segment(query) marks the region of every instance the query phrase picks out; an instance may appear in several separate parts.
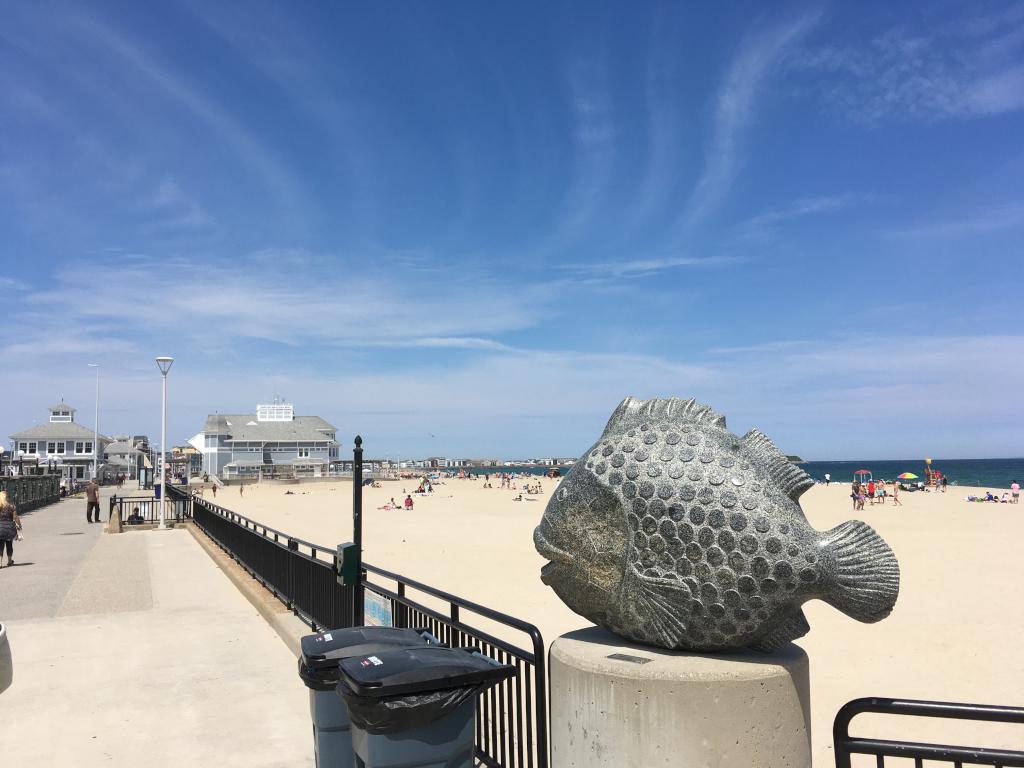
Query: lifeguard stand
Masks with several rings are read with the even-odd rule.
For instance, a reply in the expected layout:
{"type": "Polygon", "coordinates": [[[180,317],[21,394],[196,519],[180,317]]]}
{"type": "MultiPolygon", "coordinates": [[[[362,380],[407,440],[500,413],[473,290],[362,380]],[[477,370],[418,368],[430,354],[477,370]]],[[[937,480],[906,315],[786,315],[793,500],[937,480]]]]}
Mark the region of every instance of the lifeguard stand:
{"type": "Polygon", "coordinates": [[[941,481],[941,473],[935,470],[932,466],[932,458],[925,458],[926,469],[925,467],[926,480],[925,484],[929,487],[937,487],[941,481]]]}

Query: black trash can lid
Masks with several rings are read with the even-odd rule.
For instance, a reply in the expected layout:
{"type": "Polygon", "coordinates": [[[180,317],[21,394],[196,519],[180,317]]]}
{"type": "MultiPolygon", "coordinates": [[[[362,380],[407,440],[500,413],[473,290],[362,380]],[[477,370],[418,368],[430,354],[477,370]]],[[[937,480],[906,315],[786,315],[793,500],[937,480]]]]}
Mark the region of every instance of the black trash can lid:
{"type": "Polygon", "coordinates": [[[340,660],[355,656],[364,656],[374,653],[393,649],[430,644],[439,645],[439,641],[426,630],[402,629],[387,627],[354,627],[327,631],[302,637],[300,641],[301,653],[301,660],[311,672],[323,669],[334,669],[340,660]]]}
{"type": "Polygon", "coordinates": [[[359,696],[376,698],[441,690],[467,686],[489,686],[514,676],[516,672],[514,667],[502,664],[471,649],[454,649],[443,647],[413,647],[348,658],[340,663],[341,684],[359,696]]]}

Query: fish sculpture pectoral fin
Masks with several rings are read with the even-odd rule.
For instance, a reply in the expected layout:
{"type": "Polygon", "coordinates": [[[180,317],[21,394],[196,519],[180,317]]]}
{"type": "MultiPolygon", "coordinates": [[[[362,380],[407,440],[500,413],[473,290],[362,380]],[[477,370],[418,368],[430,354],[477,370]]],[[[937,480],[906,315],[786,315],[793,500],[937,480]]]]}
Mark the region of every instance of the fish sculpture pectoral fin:
{"type": "Polygon", "coordinates": [[[821,541],[823,563],[829,564],[823,586],[826,591],[823,598],[837,609],[862,622],[873,623],[885,618],[891,611],[898,597],[900,576],[898,561],[890,548],[869,525],[860,521],[848,521],[826,533],[821,541]]]}
{"type": "Polygon", "coordinates": [[[805,635],[810,631],[810,627],[802,609],[798,609],[796,613],[783,619],[775,628],[770,631],[754,646],[755,651],[772,652],[780,648],[788,643],[805,635]]]}
{"type": "Polygon", "coordinates": [[[631,611],[639,621],[648,626],[659,635],[662,645],[671,648],[679,647],[688,627],[683,618],[691,600],[691,592],[687,585],[675,580],[644,576],[630,568],[623,584],[624,596],[629,602],[631,611]]]}

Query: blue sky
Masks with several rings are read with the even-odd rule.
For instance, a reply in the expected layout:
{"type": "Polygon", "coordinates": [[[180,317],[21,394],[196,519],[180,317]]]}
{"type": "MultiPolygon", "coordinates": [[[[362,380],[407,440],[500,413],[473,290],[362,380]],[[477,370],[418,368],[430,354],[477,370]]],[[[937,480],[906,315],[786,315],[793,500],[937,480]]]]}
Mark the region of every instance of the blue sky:
{"type": "Polygon", "coordinates": [[[63,396],[91,424],[94,361],[102,363],[101,431],[159,434],[159,353],[177,357],[170,376],[170,439],[178,443],[200,430],[206,413],[247,411],[278,393],[337,424],[341,435],[364,434],[370,454],[476,456],[578,455],[595,439],[621,396],[692,395],[726,413],[735,432],[757,425],[788,451],[815,458],[1020,456],[1022,386],[1021,236],[1024,232],[1024,3],[729,4],[384,2],[378,3],[2,3],[0,38],[0,229],[4,435],[44,418],[46,405],[63,396]]]}

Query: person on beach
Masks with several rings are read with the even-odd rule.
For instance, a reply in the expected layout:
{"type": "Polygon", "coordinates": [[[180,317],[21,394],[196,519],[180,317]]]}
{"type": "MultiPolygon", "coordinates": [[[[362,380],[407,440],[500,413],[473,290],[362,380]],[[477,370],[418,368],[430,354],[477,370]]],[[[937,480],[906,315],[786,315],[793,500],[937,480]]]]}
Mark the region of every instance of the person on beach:
{"type": "Polygon", "coordinates": [[[948,480],[947,476],[943,475],[941,483],[941,492],[945,494],[947,490],[948,480]]]}
{"type": "Polygon", "coordinates": [[[860,493],[860,484],[858,481],[854,481],[851,487],[851,498],[853,502],[853,510],[856,511],[858,510],[858,500],[860,493]]]}
{"type": "Polygon", "coordinates": [[[22,527],[22,523],[16,511],[16,507],[8,502],[8,497],[6,491],[0,491],[0,567],[3,567],[3,556],[6,551],[8,566],[14,565],[13,556],[13,543],[19,536],[19,532],[22,527]]]}
{"type": "Polygon", "coordinates": [[[829,486],[831,480],[830,473],[825,473],[824,478],[826,486],[829,486]]]}
{"type": "Polygon", "coordinates": [[[1010,486],[1011,498],[1011,503],[1015,504],[1019,503],[1020,489],[1020,484],[1015,479],[1010,486]]]}
{"type": "Polygon", "coordinates": [[[244,495],[243,492],[244,487],[241,483],[239,486],[239,494],[241,498],[244,495]]]}
{"type": "Polygon", "coordinates": [[[216,498],[217,490],[217,485],[213,483],[212,490],[212,495],[214,499],[216,498]]]}
{"type": "Polygon", "coordinates": [[[411,511],[414,507],[414,503],[411,495],[407,495],[404,503],[405,509],[411,511]]]}
{"type": "Polygon", "coordinates": [[[873,480],[869,480],[867,487],[867,496],[872,506],[875,502],[875,490],[876,492],[875,484],[873,480]]]}
{"type": "Polygon", "coordinates": [[[900,484],[894,480],[893,485],[893,493],[892,491],[893,505],[896,506],[902,506],[902,504],[899,500],[899,496],[900,484]]]}
{"type": "Polygon", "coordinates": [[[85,488],[87,502],[87,523],[100,522],[99,491],[99,485],[94,477],[85,488]],[[95,513],[95,521],[93,518],[93,513],[95,513]]]}

